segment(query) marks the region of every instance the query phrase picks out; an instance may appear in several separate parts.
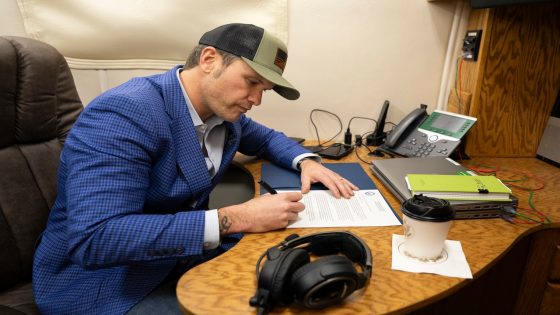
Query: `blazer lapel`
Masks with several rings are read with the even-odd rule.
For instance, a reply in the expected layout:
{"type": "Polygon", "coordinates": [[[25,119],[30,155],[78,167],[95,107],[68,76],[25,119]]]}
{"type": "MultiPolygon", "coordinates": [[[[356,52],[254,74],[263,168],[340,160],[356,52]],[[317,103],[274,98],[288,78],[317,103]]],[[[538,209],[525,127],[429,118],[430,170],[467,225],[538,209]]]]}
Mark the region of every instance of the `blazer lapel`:
{"type": "Polygon", "coordinates": [[[176,75],[177,66],[162,77],[162,92],[166,106],[166,110],[171,119],[171,130],[176,156],[177,163],[196,199],[200,199],[202,193],[211,189],[212,185],[205,161],[198,142],[195,129],[187,108],[183,94],[176,75]]]}
{"type": "MultiPolygon", "coordinates": [[[[226,129],[226,134],[223,154],[221,163],[220,168],[212,180],[212,187],[218,184],[227,169],[231,163],[237,151],[239,141],[240,129],[239,125],[234,123],[224,122],[226,129]]],[[[212,190],[208,190],[202,195],[197,204],[198,207],[210,194],[212,190]]]]}
{"type": "Polygon", "coordinates": [[[223,175],[228,168],[232,161],[238,148],[239,138],[239,131],[235,129],[236,125],[229,122],[223,122],[226,127],[226,133],[224,146],[221,163],[219,169],[216,173],[212,180],[213,184],[216,185],[221,179],[223,175]]]}
{"type": "Polygon", "coordinates": [[[233,159],[236,153],[239,146],[240,138],[240,128],[239,124],[227,122],[225,122],[227,135],[225,139],[224,150],[220,170],[221,175],[226,171],[233,159]]]}

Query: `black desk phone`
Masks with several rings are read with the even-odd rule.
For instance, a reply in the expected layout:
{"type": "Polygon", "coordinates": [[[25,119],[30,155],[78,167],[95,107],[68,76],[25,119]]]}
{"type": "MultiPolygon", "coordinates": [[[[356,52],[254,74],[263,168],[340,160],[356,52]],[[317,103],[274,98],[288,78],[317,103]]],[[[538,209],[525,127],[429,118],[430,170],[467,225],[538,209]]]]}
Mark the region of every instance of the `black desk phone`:
{"type": "Polygon", "coordinates": [[[380,149],[388,153],[406,157],[448,156],[461,144],[461,139],[474,124],[477,119],[472,117],[444,111],[436,110],[430,115],[427,115],[426,106],[422,105],[421,107],[414,110],[404,117],[388,135],[384,144],[380,146],[380,149]]]}

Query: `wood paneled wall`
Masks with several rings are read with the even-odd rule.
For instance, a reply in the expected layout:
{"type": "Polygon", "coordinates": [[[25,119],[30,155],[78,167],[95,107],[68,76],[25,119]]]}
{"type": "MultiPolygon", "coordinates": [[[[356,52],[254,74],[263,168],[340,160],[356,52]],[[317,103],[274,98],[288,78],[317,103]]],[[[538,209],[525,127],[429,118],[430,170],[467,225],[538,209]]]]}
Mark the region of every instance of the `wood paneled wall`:
{"type": "Polygon", "coordinates": [[[560,3],[506,6],[489,9],[472,10],[469,20],[468,29],[482,29],[483,33],[478,62],[460,60],[459,86],[462,102],[458,103],[456,91],[452,91],[448,106],[451,111],[461,112],[478,118],[477,124],[469,133],[466,140],[466,153],[471,156],[530,157],[535,156],[543,132],[560,88],[560,3]]]}

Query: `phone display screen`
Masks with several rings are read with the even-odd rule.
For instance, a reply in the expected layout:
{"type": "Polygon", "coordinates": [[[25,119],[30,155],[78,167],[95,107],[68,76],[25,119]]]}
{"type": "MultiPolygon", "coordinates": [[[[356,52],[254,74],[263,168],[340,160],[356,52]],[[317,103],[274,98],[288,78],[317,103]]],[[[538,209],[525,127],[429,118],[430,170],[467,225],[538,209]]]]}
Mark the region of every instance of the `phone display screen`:
{"type": "Polygon", "coordinates": [[[461,139],[471,127],[472,127],[476,120],[475,118],[452,113],[437,111],[435,111],[421,124],[420,129],[451,137],[457,139],[461,139]]]}
{"type": "Polygon", "coordinates": [[[431,126],[439,129],[449,131],[454,133],[458,131],[464,124],[466,120],[466,119],[459,118],[450,116],[440,115],[432,122],[431,126]]]}

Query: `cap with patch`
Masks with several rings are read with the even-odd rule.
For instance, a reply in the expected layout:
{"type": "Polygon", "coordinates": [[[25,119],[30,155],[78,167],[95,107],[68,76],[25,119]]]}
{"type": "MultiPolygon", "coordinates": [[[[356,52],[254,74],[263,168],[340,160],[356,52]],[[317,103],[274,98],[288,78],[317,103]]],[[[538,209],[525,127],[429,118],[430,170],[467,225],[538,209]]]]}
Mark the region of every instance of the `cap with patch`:
{"type": "Polygon", "coordinates": [[[200,39],[199,44],[207,45],[241,57],[253,70],[266,79],[274,84],[273,90],[285,98],[291,100],[295,100],[299,98],[300,94],[287,80],[282,77],[283,72],[286,65],[288,55],[286,45],[280,40],[273,35],[262,28],[251,24],[246,24],[235,23],[224,25],[207,32],[200,39]]]}

